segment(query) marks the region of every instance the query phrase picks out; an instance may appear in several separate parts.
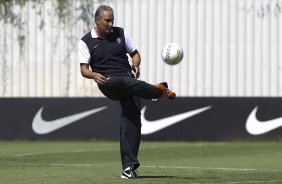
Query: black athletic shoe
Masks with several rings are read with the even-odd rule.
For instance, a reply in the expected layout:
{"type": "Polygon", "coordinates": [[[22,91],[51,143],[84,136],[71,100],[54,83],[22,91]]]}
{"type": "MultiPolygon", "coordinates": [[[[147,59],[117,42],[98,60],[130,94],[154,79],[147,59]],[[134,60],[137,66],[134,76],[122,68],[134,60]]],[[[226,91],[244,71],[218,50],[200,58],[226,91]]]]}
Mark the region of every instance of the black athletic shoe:
{"type": "Polygon", "coordinates": [[[129,169],[128,170],[124,170],[121,175],[121,178],[126,179],[140,179],[139,175],[138,177],[137,175],[135,171],[136,170],[129,169]]]}

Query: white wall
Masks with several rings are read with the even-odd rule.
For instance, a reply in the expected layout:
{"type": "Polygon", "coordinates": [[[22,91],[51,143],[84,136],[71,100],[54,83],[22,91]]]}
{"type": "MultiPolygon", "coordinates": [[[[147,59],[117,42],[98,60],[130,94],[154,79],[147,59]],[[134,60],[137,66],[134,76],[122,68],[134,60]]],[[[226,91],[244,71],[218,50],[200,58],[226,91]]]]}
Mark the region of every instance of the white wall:
{"type": "Polygon", "coordinates": [[[153,83],[167,81],[173,90],[180,96],[233,96],[282,96],[282,60],[281,56],[282,50],[282,0],[108,0],[104,1],[92,0],[81,1],[84,5],[83,11],[80,2],[74,0],[68,5],[68,9],[60,13],[70,13],[64,20],[58,19],[55,0],[44,1],[38,4],[28,0],[24,7],[15,5],[12,10],[17,16],[21,18],[20,23],[13,25],[2,18],[0,22],[0,97],[71,97],[102,96],[95,83],[91,80],[82,78],[79,71],[79,65],[77,61],[77,41],[92,27],[92,15],[99,4],[103,3],[112,6],[115,11],[115,25],[124,27],[137,43],[142,57],[141,74],[141,79],[153,83]],[[180,43],[184,50],[184,59],[178,66],[168,66],[161,60],[160,53],[164,44],[171,41],[180,43]]]}

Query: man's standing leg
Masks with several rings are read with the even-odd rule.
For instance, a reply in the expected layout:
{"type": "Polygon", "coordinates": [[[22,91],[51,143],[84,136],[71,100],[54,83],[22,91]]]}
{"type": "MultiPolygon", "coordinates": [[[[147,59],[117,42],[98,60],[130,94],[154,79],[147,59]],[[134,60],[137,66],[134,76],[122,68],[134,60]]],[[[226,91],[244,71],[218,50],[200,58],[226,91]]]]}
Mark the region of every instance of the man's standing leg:
{"type": "Polygon", "coordinates": [[[122,112],[120,128],[120,148],[122,164],[124,177],[127,177],[127,175],[124,171],[129,169],[132,170],[128,172],[132,172],[134,173],[128,175],[128,176],[135,175],[137,174],[133,171],[138,168],[140,164],[139,163],[137,159],[138,152],[141,139],[141,112],[140,98],[135,96],[132,96],[125,99],[121,100],[120,101],[122,112]]]}

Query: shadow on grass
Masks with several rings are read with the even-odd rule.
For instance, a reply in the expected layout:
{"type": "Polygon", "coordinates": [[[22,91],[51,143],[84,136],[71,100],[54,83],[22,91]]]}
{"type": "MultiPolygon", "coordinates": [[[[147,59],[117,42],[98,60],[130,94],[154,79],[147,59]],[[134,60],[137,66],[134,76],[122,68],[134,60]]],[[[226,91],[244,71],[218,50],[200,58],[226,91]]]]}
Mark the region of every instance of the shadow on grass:
{"type": "Polygon", "coordinates": [[[172,176],[139,176],[141,180],[142,179],[159,179],[159,178],[163,179],[167,178],[168,179],[197,179],[195,178],[190,177],[186,177],[172,176]]]}
{"type": "Polygon", "coordinates": [[[192,180],[196,180],[205,178],[206,179],[215,179],[219,177],[205,177],[201,178],[193,177],[189,177],[173,176],[139,176],[141,180],[142,179],[177,179],[192,180]]]}

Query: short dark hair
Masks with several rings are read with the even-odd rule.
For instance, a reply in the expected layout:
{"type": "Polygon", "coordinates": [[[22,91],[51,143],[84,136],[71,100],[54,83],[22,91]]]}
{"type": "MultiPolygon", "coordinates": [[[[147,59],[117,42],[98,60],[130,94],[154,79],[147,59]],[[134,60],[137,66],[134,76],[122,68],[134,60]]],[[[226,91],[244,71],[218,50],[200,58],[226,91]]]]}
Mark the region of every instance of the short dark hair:
{"type": "Polygon", "coordinates": [[[97,18],[101,18],[102,16],[102,12],[104,11],[108,11],[112,12],[113,15],[114,13],[113,9],[109,6],[104,5],[100,5],[97,9],[95,13],[95,20],[97,18]]]}

